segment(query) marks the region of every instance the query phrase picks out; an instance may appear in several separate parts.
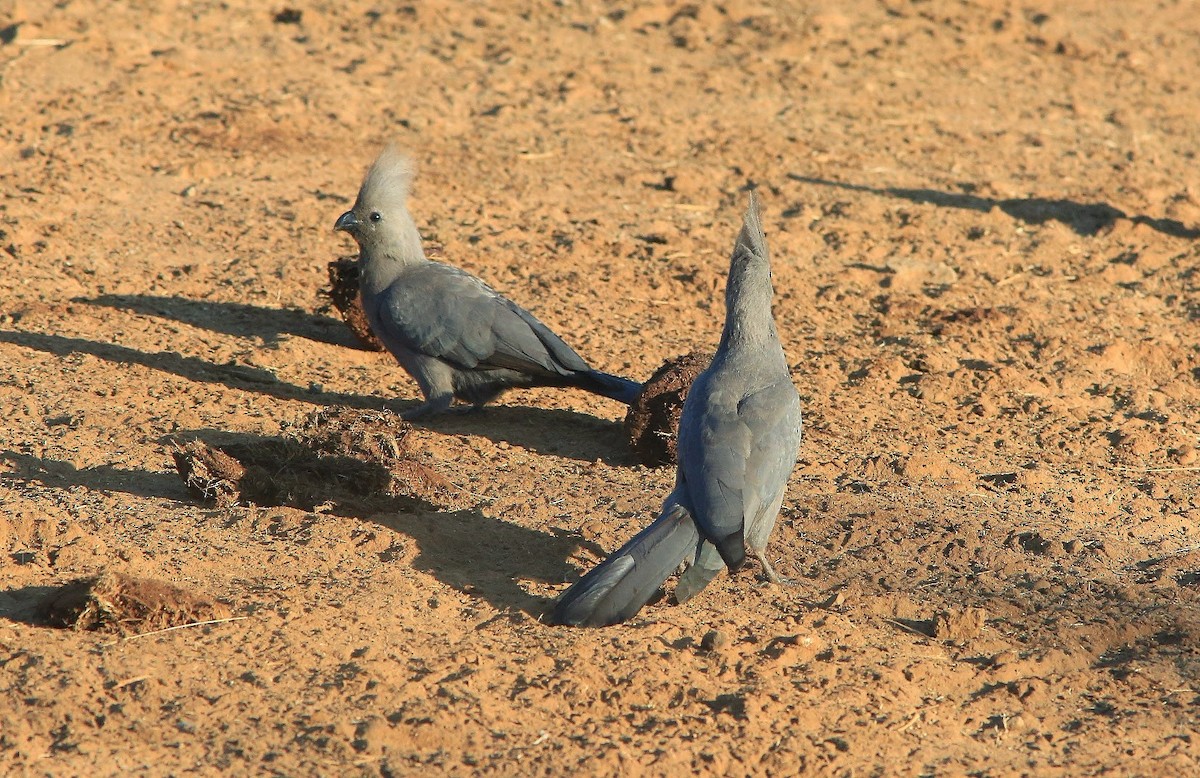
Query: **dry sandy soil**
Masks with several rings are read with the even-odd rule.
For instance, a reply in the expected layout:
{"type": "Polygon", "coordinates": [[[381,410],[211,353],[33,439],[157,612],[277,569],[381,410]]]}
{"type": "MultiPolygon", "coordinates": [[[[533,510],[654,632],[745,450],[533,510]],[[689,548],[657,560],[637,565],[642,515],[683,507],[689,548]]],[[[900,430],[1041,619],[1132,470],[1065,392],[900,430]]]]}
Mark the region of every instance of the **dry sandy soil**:
{"type": "Polygon", "coordinates": [[[0,6],[0,773],[19,774],[620,774],[1017,775],[1192,775],[1200,758],[1200,353],[1200,10],[1194,2],[927,0],[761,3],[381,3],[121,2],[8,0],[0,6]],[[544,319],[599,368],[645,378],[667,357],[716,345],[726,262],[750,186],[762,193],[775,272],[777,317],[806,414],[806,438],[769,555],[797,587],[765,585],[752,569],[720,578],[692,604],[658,600],[627,625],[597,631],[548,627],[539,618],[554,595],[653,517],[674,472],[637,465],[623,440],[620,405],[574,392],[514,391],[483,412],[435,419],[409,435],[423,459],[460,489],[451,506],[409,500],[331,501],[308,509],[199,503],[173,470],[171,446],[191,440],[261,443],[325,407],[373,412],[409,406],[417,388],[387,356],[361,349],[322,297],[327,263],[354,248],[331,228],[376,152],[391,139],[412,150],[422,169],[410,206],[428,239],[544,319]],[[39,607],[57,585],[103,571],[155,579],[222,602],[239,619],[137,637],[55,629],[39,607]]]}

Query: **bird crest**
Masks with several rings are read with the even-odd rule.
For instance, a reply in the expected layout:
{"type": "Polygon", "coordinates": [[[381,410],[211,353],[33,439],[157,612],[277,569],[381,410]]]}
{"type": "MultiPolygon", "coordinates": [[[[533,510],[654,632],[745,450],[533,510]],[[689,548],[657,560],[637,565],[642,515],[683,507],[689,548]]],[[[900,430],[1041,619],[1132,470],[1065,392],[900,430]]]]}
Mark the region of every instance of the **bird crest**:
{"type": "Polygon", "coordinates": [[[375,203],[406,202],[415,173],[415,165],[410,157],[398,149],[395,145],[389,144],[378,156],[365,176],[358,195],[358,203],[375,203]]]}

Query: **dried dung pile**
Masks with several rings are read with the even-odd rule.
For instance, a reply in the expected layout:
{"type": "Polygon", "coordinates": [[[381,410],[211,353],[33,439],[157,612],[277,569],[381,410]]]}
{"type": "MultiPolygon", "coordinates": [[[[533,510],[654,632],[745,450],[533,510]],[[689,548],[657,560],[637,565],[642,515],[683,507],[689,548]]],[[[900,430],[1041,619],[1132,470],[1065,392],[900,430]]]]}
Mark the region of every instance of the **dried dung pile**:
{"type": "Polygon", "coordinates": [[[330,287],[325,293],[359,341],[365,350],[384,351],[383,345],[370,329],[359,295],[359,268],[355,259],[342,257],[328,264],[330,287]]]}
{"type": "Polygon", "coordinates": [[[193,440],[172,450],[176,467],[188,488],[202,500],[226,506],[241,503],[269,506],[287,506],[307,510],[329,502],[351,502],[373,497],[410,497],[439,506],[450,504],[457,491],[445,477],[420,461],[406,442],[413,428],[392,413],[337,409],[315,412],[296,428],[284,430],[284,436],[213,446],[201,440],[193,440]]]}
{"type": "Polygon", "coordinates": [[[665,361],[645,383],[641,394],[630,407],[625,419],[625,428],[631,450],[643,464],[654,466],[673,464],[676,460],[676,442],[679,422],[688,391],[696,378],[711,362],[713,355],[696,351],[665,361]]]}
{"type": "Polygon", "coordinates": [[[108,572],[100,575],[71,582],[61,587],[47,599],[45,607],[47,620],[53,625],[78,630],[96,631],[126,635],[137,634],[200,622],[229,618],[230,610],[225,604],[193,594],[174,585],[151,579],[137,578],[118,573],[108,572]]]}
{"type": "MultiPolygon", "coordinates": [[[[322,293],[327,296],[359,341],[365,350],[384,351],[385,347],[371,330],[361,303],[359,281],[359,270],[356,257],[342,257],[328,264],[330,288],[322,293]]],[[[442,246],[437,242],[427,241],[424,246],[425,253],[428,258],[439,259],[443,257],[442,246]]]]}

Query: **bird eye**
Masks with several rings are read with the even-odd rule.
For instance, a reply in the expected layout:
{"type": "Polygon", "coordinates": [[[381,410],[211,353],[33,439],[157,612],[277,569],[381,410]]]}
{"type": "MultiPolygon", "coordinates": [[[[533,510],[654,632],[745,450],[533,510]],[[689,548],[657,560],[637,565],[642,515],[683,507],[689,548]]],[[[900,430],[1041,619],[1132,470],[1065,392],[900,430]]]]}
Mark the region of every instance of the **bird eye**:
{"type": "Polygon", "coordinates": [[[379,222],[382,218],[380,213],[376,211],[370,213],[369,218],[371,222],[379,222]]]}

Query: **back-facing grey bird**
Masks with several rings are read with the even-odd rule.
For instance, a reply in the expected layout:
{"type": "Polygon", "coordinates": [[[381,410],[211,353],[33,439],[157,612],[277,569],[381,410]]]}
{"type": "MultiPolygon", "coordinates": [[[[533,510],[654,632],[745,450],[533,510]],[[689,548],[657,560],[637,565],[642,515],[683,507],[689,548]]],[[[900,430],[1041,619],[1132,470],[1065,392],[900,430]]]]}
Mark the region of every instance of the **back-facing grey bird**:
{"type": "Polygon", "coordinates": [[[372,330],[419,385],[426,401],[402,415],[409,420],[447,410],[455,397],[480,407],[511,387],[554,386],[576,387],[628,404],[640,394],[640,383],[591,369],[581,357],[534,316],[466,271],[425,258],[421,238],[406,204],[415,171],[410,159],[390,146],[382,152],[366,174],[353,208],[340,216],[334,229],[349,232],[360,248],[358,263],[362,304],[372,330]]]}
{"type": "Polygon", "coordinates": [[[743,565],[747,550],[758,559],[771,582],[782,582],[765,558],[765,546],[776,521],[801,440],[801,408],[773,319],[771,272],[757,197],[752,194],[732,255],[726,291],[726,317],[720,343],[711,365],[698,376],[688,393],[679,425],[677,481],[657,520],[564,592],[550,614],[551,622],[570,625],[606,626],[632,618],[682,562],[689,565],[674,588],[677,601],[684,602],[704,587],[724,566],[735,572],[743,565]]]}

